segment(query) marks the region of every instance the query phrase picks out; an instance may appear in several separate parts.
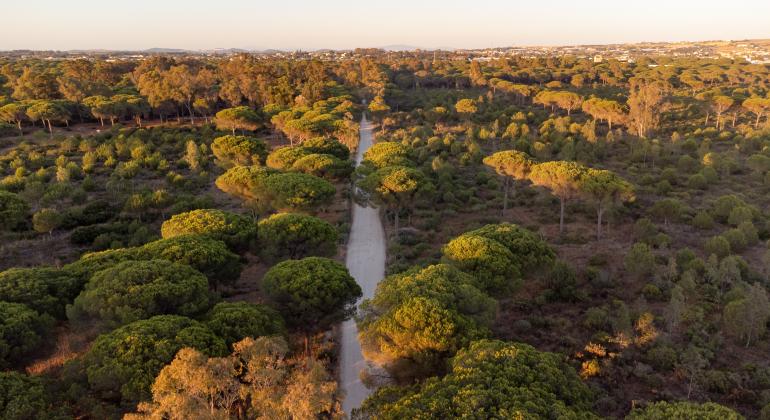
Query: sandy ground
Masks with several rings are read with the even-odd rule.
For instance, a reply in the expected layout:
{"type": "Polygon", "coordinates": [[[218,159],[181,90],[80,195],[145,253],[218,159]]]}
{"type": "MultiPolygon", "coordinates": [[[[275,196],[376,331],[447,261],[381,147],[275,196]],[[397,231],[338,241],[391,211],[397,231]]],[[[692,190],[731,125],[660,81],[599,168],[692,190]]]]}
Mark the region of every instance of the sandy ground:
{"type": "MultiPolygon", "coordinates": [[[[362,288],[364,298],[371,297],[379,281],[385,276],[386,243],[384,231],[377,208],[365,207],[352,203],[352,224],[347,249],[346,263],[348,270],[362,288]]],[[[371,392],[361,381],[360,374],[367,364],[363,357],[357,335],[357,329],[354,320],[348,320],[342,326],[342,333],[340,359],[340,386],[344,392],[343,409],[348,415],[353,408],[359,407],[361,403],[371,392]]],[[[360,142],[356,155],[356,163],[359,164],[363,158],[363,154],[372,144],[372,126],[364,116],[361,121],[360,142]]]]}

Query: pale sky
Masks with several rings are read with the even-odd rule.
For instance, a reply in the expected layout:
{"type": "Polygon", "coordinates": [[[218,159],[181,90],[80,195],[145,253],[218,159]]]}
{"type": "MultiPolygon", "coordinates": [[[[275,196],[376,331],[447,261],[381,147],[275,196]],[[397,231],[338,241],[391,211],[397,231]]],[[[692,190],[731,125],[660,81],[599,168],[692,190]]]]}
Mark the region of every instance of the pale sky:
{"type": "Polygon", "coordinates": [[[155,47],[192,49],[231,48],[264,49],[300,49],[372,47],[400,44],[426,48],[446,47],[473,48],[521,45],[563,45],[626,42],[770,38],[770,0],[530,0],[526,1],[484,0],[463,1],[453,0],[269,0],[11,0],[0,3],[0,50],[21,49],[143,49],[155,47]]]}

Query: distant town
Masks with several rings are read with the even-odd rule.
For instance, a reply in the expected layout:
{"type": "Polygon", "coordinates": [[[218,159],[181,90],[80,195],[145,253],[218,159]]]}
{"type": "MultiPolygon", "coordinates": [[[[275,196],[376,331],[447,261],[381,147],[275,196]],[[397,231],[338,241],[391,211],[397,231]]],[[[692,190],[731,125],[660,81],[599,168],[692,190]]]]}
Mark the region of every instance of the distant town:
{"type": "Polygon", "coordinates": [[[519,46],[479,49],[456,49],[448,48],[431,50],[405,45],[397,45],[378,48],[364,48],[352,50],[339,50],[325,49],[309,51],[261,50],[231,49],[191,50],[164,48],[155,48],[139,51],[89,50],[47,51],[22,50],[0,51],[0,58],[25,59],[31,58],[55,60],[62,60],[95,57],[109,61],[134,60],[150,57],[161,54],[199,57],[231,55],[247,53],[270,58],[336,60],[343,60],[363,56],[374,56],[386,54],[407,56],[412,55],[431,55],[445,59],[475,59],[483,61],[513,56],[530,57],[571,55],[580,58],[589,58],[596,62],[611,60],[631,62],[640,57],[665,56],[739,60],[754,64],[770,64],[770,39],[757,39],[753,40],[685,42],[666,42],[622,44],[556,46],[519,46]]]}

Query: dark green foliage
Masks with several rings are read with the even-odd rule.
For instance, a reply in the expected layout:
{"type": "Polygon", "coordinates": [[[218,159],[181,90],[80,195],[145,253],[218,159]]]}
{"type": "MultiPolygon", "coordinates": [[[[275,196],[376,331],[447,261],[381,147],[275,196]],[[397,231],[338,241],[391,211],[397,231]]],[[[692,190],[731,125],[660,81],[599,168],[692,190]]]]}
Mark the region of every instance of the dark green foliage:
{"type": "Polygon", "coordinates": [[[517,225],[508,223],[503,223],[499,224],[491,224],[464,234],[469,235],[473,235],[480,236],[495,240],[505,246],[515,257],[518,267],[521,272],[526,272],[547,266],[552,263],[555,256],[555,252],[543,239],[532,232],[517,225]]]}
{"type": "Polygon", "coordinates": [[[301,172],[329,179],[338,179],[347,178],[353,171],[353,162],[349,160],[350,152],[348,148],[335,140],[323,138],[315,138],[307,141],[296,147],[282,147],[275,150],[267,157],[267,166],[279,170],[301,172]]]}
{"type": "Polygon", "coordinates": [[[48,314],[56,318],[64,318],[64,309],[80,292],[85,282],[68,271],[47,267],[38,267],[36,268],[13,268],[0,273],[0,301],[22,303],[39,312],[48,314]]]}
{"type": "Polygon", "coordinates": [[[223,356],[227,351],[227,347],[223,339],[217,336],[203,324],[185,317],[172,315],[161,315],[149,319],[137,321],[98,337],[79,363],[80,368],[84,371],[88,388],[102,399],[129,403],[150,398],[150,386],[162,368],[170,362],[181,348],[191,347],[211,356],[223,356]]]}
{"type": "Polygon", "coordinates": [[[175,263],[165,260],[150,260],[148,261],[125,261],[98,272],[91,277],[85,289],[75,300],[72,307],[68,308],[68,317],[73,320],[95,319],[109,326],[117,326],[160,314],[199,315],[210,307],[211,298],[208,288],[208,281],[201,273],[186,265],[175,263]]]}
{"type": "Polygon", "coordinates": [[[323,329],[350,317],[355,309],[354,304],[361,295],[361,289],[342,264],[329,259],[318,257],[310,257],[299,260],[288,260],[277,264],[266,273],[263,279],[263,290],[283,315],[290,327],[306,331],[323,329]]]}
{"type": "Polygon", "coordinates": [[[184,235],[152,242],[139,248],[136,253],[137,259],[164,259],[174,262],[188,265],[206,275],[212,285],[231,284],[237,280],[240,274],[242,267],[239,256],[231,252],[224,242],[204,235],[184,235]]]}
{"type": "Polygon", "coordinates": [[[574,270],[565,261],[557,260],[553,265],[546,280],[546,284],[549,289],[546,293],[547,299],[558,301],[574,301],[578,298],[577,281],[577,276],[574,270]]]}
{"type": "Polygon", "coordinates": [[[63,267],[64,270],[78,277],[83,285],[97,272],[110,267],[124,261],[131,261],[139,259],[137,248],[124,248],[90,253],[84,255],[78,260],[63,267]]]}
{"type": "Polygon", "coordinates": [[[736,195],[731,194],[719,197],[713,204],[712,211],[716,220],[722,223],[727,223],[731,213],[736,208],[744,207],[752,210],[752,212],[757,212],[757,210],[748,205],[745,201],[736,195]]]}
{"type": "MultiPolygon", "coordinates": [[[[80,226],[88,226],[109,221],[118,214],[119,209],[104,200],[93,200],[84,206],[71,208],[67,211],[62,223],[62,228],[71,229],[80,226]]],[[[93,241],[92,239],[89,243],[93,241]]]]}
{"type": "Polygon", "coordinates": [[[496,302],[474,286],[472,277],[449,265],[439,264],[420,269],[414,268],[406,272],[387,277],[378,284],[374,297],[363,302],[357,319],[361,344],[365,356],[390,370],[394,376],[402,378],[414,375],[415,371],[432,372],[439,368],[446,357],[450,357],[459,349],[475,339],[487,336],[496,312],[496,302]]]}
{"type": "Polygon", "coordinates": [[[78,227],[73,230],[69,241],[76,245],[89,246],[97,250],[102,250],[106,248],[105,244],[109,246],[116,242],[120,242],[127,246],[138,245],[142,243],[134,244],[131,240],[133,236],[140,232],[142,228],[146,228],[146,225],[142,223],[121,221],[110,222],[78,227]]]}
{"type": "Polygon", "coordinates": [[[252,131],[257,129],[262,122],[263,118],[258,112],[246,106],[235,106],[237,107],[223,109],[216,113],[214,120],[217,128],[225,130],[231,130],[234,136],[236,130],[248,130],[252,131]]]}
{"type": "Polygon", "coordinates": [[[497,294],[514,291],[521,285],[521,273],[530,273],[548,265],[553,261],[555,254],[552,248],[543,240],[533,233],[514,224],[504,223],[486,225],[481,228],[465,233],[449,242],[443,249],[444,260],[473,275],[478,287],[485,291],[497,294]]]}
{"type": "Polygon", "coordinates": [[[308,174],[328,179],[343,179],[349,177],[352,173],[354,169],[352,160],[342,160],[332,155],[314,153],[308,154],[296,160],[291,167],[291,170],[308,174]]]}
{"type": "Polygon", "coordinates": [[[635,243],[625,256],[624,263],[626,270],[633,275],[639,278],[641,278],[652,273],[655,268],[655,260],[651,249],[647,244],[641,243],[635,243]]]}
{"type": "Polygon", "coordinates": [[[46,314],[41,314],[21,303],[13,303],[0,301],[0,369],[7,369],[15,366],[30,353],[38,349],[48,334],[53,325],[53,318],[46,314]]]}
{"type": "Polygon", "coordinates": [[[266,212],[271,209],[273,199],[271,190],[267,186],[266,181],[269,177],[280,172],[270,168],[259,166],[237,166],[227,170],[224,174],[218,177],[215,182],[216,186],[225,193],[233,195],[245,201],[246,206],[258,215],[266,212]]]}
{"type": "Polygon", "coordinates": [[[330,204],[336,192],[334,186],[328,182],[315,176],[302,173],[285,173],[269,176],[265,182],[266,186],[269,190],[273,199],[273,207],[279,210],[310,211],[330,204]]]}
{"type": "Polygon", "coordinates": [[[730,241],[723,236],[715,236],[710,238],[706,241],[704,245],[704,249],[708,255],[713,254],[720,258],[723,258],[731,254],[732,250],[730,241]]]}
{"type": "Polygon", "coordinates": [[[182,235],[171,238],[158,240],[139,247],[117,249],[85,254],[79,260],[65,266],[64,270],[73,274],[79,278],[83,285],[94,273],[124,261],[162,259],[188,265],[206,275],[212,285],[228,284],[238,279],[242,266],[239,257],[228,249],[224,242],[205,235],[182,235]]]}
{"type": "Polygon", "coordinates": [[[334,156],[342,160],[346,160],[350,159],[350,149],[345,145],[334,139],[323,137],[310,139],[302,143],[302,149],[310,153],[326,154],[334,156]]]}
{"type": "Polygon", "coordinates": [[[299,214],[285,213],[279,213],[259,222],[259,228],[261,255],[269,261],[284,259],[297,259],[312,256],[324,256],[329,257],[336,254],[339,237],[337,230],[329,223],[316,217],[299,214]]]}
{"type": "Polygon", "coordinates": [[[205,235],[223,241],[233,248],[241,248],[247,246],[251,240],[256,238],[257,226],[251,218],[237,214],[214,209],[201,209],[175,215],[163,223],[161,232],[164,239],[172,238],[178,236],[193,234],[205,235]]]}
{"type": "Polygon", "coordinates": [[[515,256],[501,243],[489,238],[474,235],[464,234],[450,241],[443,249],[443,254],[445,261],[468,273],[473,277],[475,285],[484,291],[499,293],[515,289],[521,282],[521,274],[515,263],[515,256]]]}
{"type": "Polygon", "coordinates": [[[36,377],[32,377],[16,372],[10,371],[8,372],[0,372],[0,418],[7,420],[23,420],[42,419],[47,417],[47,396],[40,379],[36,377]]]}
{"type": "Polygon", "coordinates": [[[5,230],[12,230],[17,228],[28,219],[30,210],[29,205],[20,197],[17,194],[0,190],[0,229],[5,230]]]}
{"type": "Polygon", "coordinates": [[[246,337],[256,338],[262,336],[281,334],[285,332],[284,322],[280,315],[274,310],[266,306],[244,302],[220,302],[211,309],[205,318],[205,323],[211,331],[216,332],[218,336],[223,337],[228,347],[246,337]]]}
{"type": "Polygon", "coordinates": [[[238,165],[259,165],[264,163],[267,156],[267,145],[261,140],[252,137],[228,135],[216,138],[212,144],[211,149],[221,165],[226,168],[238,165]]]}
{"type": "Polygon", "coordinates": [[[658,420],[662,419],[671,420],[742,420],[744,417],[732,410],[719,404],[709,402],[701,404],[690,402],[658,402],[649,405],[642,409],[633,410],[626,418],[628,420],[658,420]]]}
{"type": "Polygon", "coordinates": [[[460,350],[451,362],[449,374],[440,378],[431,378],[418,385],[400,389],[389,387],[381,388],[366,400],[361,409],[361,413],[376,419],[527,418],[594,419],[599,418],[591,412],[592,395],[573,369],[564,362],[563,356],[553,353],[540,352],[528,345],[489,340],[472,342],[468,348],[460,350]]]}

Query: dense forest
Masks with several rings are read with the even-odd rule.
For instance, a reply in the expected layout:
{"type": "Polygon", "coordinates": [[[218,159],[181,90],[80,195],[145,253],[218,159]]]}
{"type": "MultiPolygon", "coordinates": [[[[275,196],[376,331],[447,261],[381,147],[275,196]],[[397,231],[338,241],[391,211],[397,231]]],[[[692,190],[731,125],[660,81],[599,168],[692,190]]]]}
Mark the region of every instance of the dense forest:
{"type": "Polygon", "coordinates": [[[770,418],[770,249],[770,66],[739,61],[660,56],[601,61],[569,56],[496,58],[362,49],[336,60],[289,59],[247,54],[207,57],[172,54],[114,60],[98,56],[68,60],[0,58],[0,378],[0,417],[10,419],[162,419],[343,418],[338,358],[340,321],[355,319],[363,354],[373,367],[363,374],[374,391],[351,418],[715,419],[770,418]],[[363,292],[344,264],[353,203],[379,207],[387,236],[387,274],[371,297],[358,302],[363,292]],[[375,143],[355,165],[362,116],[375,124],[375,143]]]}

